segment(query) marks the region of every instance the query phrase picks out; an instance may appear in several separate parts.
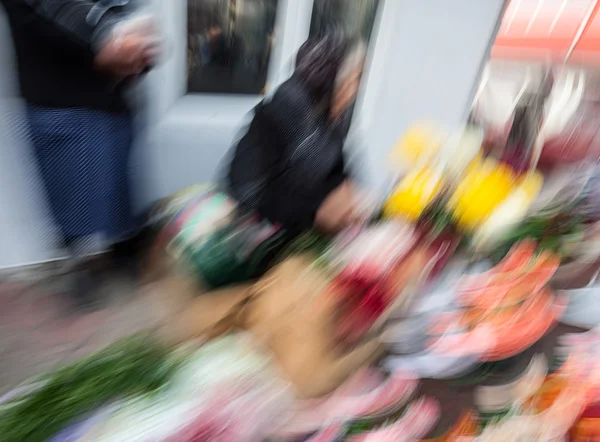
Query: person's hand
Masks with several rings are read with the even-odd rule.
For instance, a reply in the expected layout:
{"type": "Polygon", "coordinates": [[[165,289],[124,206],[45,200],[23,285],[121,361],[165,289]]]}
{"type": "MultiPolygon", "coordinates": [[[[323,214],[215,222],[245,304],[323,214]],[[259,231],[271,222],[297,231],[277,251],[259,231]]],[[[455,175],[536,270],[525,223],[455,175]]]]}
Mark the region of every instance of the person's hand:
{"type": "Polygon", "coordinates": [[[108,73],[118,78],[123,78],[139,74],[154,63],[159,54],[159,50],[156,38],[152,27],[135,26],[128,29],[119,29],[112,33],[102,45],[95,58],[94,62],[97,69],[108,73]]]}
{"type": "Polygon", "coordinates": [[[355,199],[354,190],[349,182],[344,182],[330,193],[321,205],[317,211],[315,219],[315,226],[320,230],[326,233],[332,234],[337,233],[352,224],[357,220],[357,213],[355,207],[355,199]]]}

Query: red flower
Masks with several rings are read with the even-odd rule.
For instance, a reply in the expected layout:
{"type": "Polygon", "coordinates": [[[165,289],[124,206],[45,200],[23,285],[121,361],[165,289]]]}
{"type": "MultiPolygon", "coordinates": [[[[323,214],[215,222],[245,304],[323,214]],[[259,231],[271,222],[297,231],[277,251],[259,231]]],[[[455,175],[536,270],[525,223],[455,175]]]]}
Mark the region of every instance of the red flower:
{"type": "Polygon", "coordinates": [[[390,285],[385,277],[374,277],[372,272],[366,268],[357,268],[352,270],[346,269],[332,282],[340,298],[340,308],[338,312],[339,321],[336,325],[336,336],[343,341],[354,341],[364,336],[388,306],[392,298],[390,285]]]}

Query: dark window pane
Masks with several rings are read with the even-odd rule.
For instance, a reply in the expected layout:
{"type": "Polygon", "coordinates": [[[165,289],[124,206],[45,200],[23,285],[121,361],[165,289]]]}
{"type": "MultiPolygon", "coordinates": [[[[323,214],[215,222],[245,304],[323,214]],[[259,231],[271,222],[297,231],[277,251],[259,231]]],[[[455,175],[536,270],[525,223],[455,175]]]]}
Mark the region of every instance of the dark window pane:
{"type": "Polygon", "coordinates": [[[261,94],[266,83],[277,5],[277,0],[188,0],[188,93],[199,93],[261,94]]]}
{"type": "Polygon", "coordinates": [[[312,36],[317,36],[334,31],[342,31],[344,35],[353,40],[363,40],[365,43],[369,41],[373,28],[379,0],[315,0],[312,15],[310,34],[312,36]]]}

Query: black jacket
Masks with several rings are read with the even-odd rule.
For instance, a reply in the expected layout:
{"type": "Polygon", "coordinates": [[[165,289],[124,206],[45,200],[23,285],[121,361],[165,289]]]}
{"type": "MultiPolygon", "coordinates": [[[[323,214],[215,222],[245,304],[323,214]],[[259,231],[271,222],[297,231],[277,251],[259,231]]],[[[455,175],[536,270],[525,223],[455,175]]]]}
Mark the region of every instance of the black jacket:
{"type": "Polygon", "coordinates": [[[330,122],[326,110],[320,110],[311,100],[309,93],[299,81],[293,77],[280,86],[272,98],[262,103],[257,107],[252,121],[246,133],[236,146],[228,172],[226,185],[230,193],[238,202],[242,211],[255,211],[273,222],[281,223],[287,229],[297,231],[311,227],[318,208],[329,193],[341,184],[347,178],[344,160],[343,147],[349,126],[344,118],[334,125],[330,122]]]}
{"type": "Polygon", "coordinates": [[[26,101],[33,104],[57,108],[80,107],[120,112],[127,110],[122,83],[117,83],[114,78],[100,73],[93,68],[93,60],[99,44],[128,11],[128,6],[112,6],[128,2],[109,0],[0,0],[6,11],[12,33],[16,56],[21,93],[26,101]]]}

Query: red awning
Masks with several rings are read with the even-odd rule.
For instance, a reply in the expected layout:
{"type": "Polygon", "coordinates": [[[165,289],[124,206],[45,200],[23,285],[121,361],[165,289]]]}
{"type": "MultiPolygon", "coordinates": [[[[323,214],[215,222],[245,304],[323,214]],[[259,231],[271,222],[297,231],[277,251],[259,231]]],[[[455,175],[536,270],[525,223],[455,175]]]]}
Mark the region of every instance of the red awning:
{"type": "Polygon", "coordinates": [[[600,65],[600,1],[596,0],[512,0],[506,10],[492,52],[492,58],[525,59],[523,60],[562,62],[568,61],[580,64],[600,65]]]}

